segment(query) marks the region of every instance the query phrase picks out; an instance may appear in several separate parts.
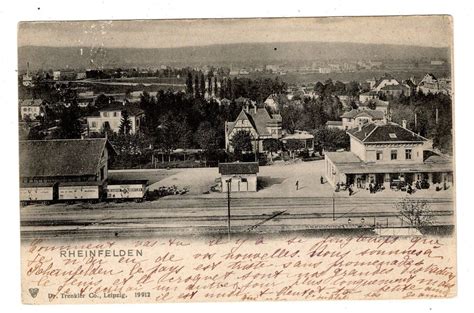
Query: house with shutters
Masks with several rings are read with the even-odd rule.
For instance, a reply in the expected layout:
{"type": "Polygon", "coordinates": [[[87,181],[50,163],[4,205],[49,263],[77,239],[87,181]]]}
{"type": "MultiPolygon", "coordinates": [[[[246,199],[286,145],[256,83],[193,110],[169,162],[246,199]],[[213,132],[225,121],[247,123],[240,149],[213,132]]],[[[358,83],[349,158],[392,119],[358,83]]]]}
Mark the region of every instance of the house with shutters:
{"type": "Polygon", "coordinates": [[[99,110],[95,115],[87,117],[87,124],[89,132],[95,132],[99,133],[105,129],[109,129],[116,133],[119,132],[120,127],[122,120],[122,115],[125,110],[128,114],[130,122],[130,133],[133,134],[137,133],[140,129],[145,117],[143,110],[132,104],[124,104],[121,102],[114,102],[99,110]]]}
{"type": "Polygon", "coordinates": [[[342,121],[328,121],[325,125],[329,128],[336,128],[344,130],[348,130],[365,124],[370,123],[377,121],[381,121],[385,119],[385,112],[377,110],[373,110],[366,108],[362,109],[354,109],[348,112],[345,112],[341,117],[342,121]]]}
{"type": "Polygon", "coordinates": [[[342,123],[342,129],[346,130],[354,128],[364,124],[371,123],[375,121],[381,121],[385,119],[385,115],[383,111],[367,109],[354,109],[341,115],[342,123]]]}
{"type": "Polygon", "coordinates": [[[225,122],[225,146],[227,151],[232,152],[234,151],[231,143],[233,137],[240,131],[245,131],[249,133],[252,139],[252,147],[254,152],[256,151],[260,153],[265,152],[263,142],[267,139],[275,139],[280,140],[282,137],[282,120],[280,114],[270,114],[266,108],[261,108],[254,104],[253,108],[249,108],[249,106],[245,106],[239,114],[235,121],[231,122],[225,122]]]}
{"type": "Polygon", "coordinates": [[[45,102],[41,99],[27,99],[20,101],[20,111],[21,119],[24,120],[34,120],[41,116],[44,112],[45,102]]]}
{"type": "Polygon", "coordinates": [[[353,185],[358,188],[365,189],[369,183],[379,184],[389,189],[393,181],[404,181],[409,184],[419,181],[427,181],[430,185],[444,183],[453,184],[453,165],[450,158],[433,150],[431,141],[407,129],[405,121],[402,125],[390,122],[379,121],[366,124],[348,130],[347,132],[350,137],[350,151],[338,152],[326,152],[325,157],[325,172],[328,182],[334,186],[338,184],[353,185]]]}
{"type": "Polygon", "coordinates": [[[424,78],[418,83],[417,88],[416,88],[418,92],[421,92],[426,95],[427,94],[431,93],[432,94],[442,93],[447,95],[451,94],[451,83],[450,79],[437,79],[433,74],[429,73],[424,76],[424,78]]]}

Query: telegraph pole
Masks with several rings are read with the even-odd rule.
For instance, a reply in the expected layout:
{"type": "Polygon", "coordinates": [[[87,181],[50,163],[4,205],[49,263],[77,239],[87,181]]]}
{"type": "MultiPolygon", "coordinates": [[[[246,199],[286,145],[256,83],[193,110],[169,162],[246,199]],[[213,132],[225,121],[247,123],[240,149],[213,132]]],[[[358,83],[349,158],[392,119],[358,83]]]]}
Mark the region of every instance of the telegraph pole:
{"type": "Polygon", "coordinates": [[[226,180],[227,186],[227,193],[228,213],[228,240],[230,243],[231,235],[231,226],[230,221],[231,217],[230,208],[230,200],[231,202],[230,193],[231,183],[231,179],[227,179],[229,180],[226,180]]]}
{"type": "Polygon", "coordinates": [[[333,192],[332,201],[332,206],[333,212],[332,210],[333,214],[333,221],[337,220],[336,219],[335,216],[335,195],[333,192]]]}

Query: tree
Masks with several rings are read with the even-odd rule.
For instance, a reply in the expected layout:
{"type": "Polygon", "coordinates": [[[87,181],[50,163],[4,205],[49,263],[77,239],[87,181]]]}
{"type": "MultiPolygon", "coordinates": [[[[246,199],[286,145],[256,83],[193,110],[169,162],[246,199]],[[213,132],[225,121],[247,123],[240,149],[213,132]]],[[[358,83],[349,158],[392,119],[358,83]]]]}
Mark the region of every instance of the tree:
{"type": "Polygon", "coordinates": [[[367,106],[369,109],[376,110],[376,103],[375,101],[371,99],[371,100],[368,101],[367,106]]]}
{"type": "Polygon", "coordinates": [[[421,227],[431,225],[434,219],[433,213],[431,211],[430,206],[427,200],[421,199],[404,198],[395,204],[395,208],[400,212],[401,217],[411,225],[417,227],[421,227]]]}
{"type": "Polygon", "coordinates": [[[358,95],[360,91],[360,87],[359,83],[355,81],[350,81],[346,86],[346,91],[348,95],[354,97],[358,95]]]}
{"type": "Polygon", "coordinates": [[[315,148],[321,155],[323,151],[335,151],[339,149],[343,149],[347,150],[350,146],[350,139],[344,130],[324,127],[322,127],[317,129],[313,132],[315,144],[315,148]]]}
{"type": "Polygon", "coordinates": [[[81,137],[81,125],[79,121],[80,113],[79,115],[79,110],[76,103],[72,103],[69,108],[64,108],[60,115],[59,120],[60,118],[59,125],[60,129],[59,134],[60,138],[65,139],[76,139],[81,137]]]}
{"type": "Polygon", "coordinates": [[[122,110],[121,113],[121,123],[119,129],[119,133],[122,134],[129,134],[131,130],[131,122],[128,111],[126,110],[122,110]]]}
{"type": "Polygon", "coordinates": [[[199,96],[199,89],[200,91],[199,82],[199,78],[198,76],[200,75],[195,75],[194,80],[194,94],[197,99],[199,96]]]}
{"type": "Polygon", "coordinates": [[[270,154],[270,159],[272,163],[273,161],[273,155],[272,155],[275,151],[275,153],[279,151],[281,147],[280,142],[279,140],[275,139],[271,138],[273,139],[265,139],[263,142],[263,148],[264,150],[269,152],[270,154]]]}
{"type": "Polygon", "coordinates": [[[250,152],[253,150],[252,143],[252,138],[251,134],[247,131],[243,130],[240,130],[231,138],[230,143],[234,150],[234,155],[238,158],[242,157],[241,156],[242,152],[250,152]]]}
{"type": "Polygon", "coordinates": [[[219,140],[216,129],[213,128],[210,123],[206,121],[201,123],[198,128],[195,134],[195,140],[198,144],[200,148],[204,150],[206,157],[205,161],[207,166],[207,156],[215,153],[219,146],[219,140]]]}
{"type": "Polygon", "coordinates": [[[194,93],[193,84],[193,80],[192,73],[190,72],[188,72],[186,80],[186,93],[190,95],[193,95],[194,93]]]}
{"type": "Polygon", "coordinates": [[[281,111],[282,121],[282,125],[283,129],[286,129],[290,134],[293,133],[297,129],[302,118],[302,112],[297,108],[293,106],[285,106],[281,111]]]}
{"type": "Polygon", "coordinates": [[[204,96],[206,92],[205,81],[205,77],[203,73],[201,71],[200,74],[200,79],[199,77],[200,83],[200,93],[201,97],[205,97],[204,96]]]}
{"type": "Polygon", "coordinates": [[[295,156],[296,151],[297,151],[304,148],[304,143],[299,140],[288,140],[286,144],[285,143],[285,148],[290,152],[290,156],[291,154],[294,160],[295,156]]]}
{"type": "Polygon", "coordinates": [[[319,81],[315,84],[314,90],[316,93],[316,94],[321,96],[324,92],[325,87],[324,84],[319,81]]]}

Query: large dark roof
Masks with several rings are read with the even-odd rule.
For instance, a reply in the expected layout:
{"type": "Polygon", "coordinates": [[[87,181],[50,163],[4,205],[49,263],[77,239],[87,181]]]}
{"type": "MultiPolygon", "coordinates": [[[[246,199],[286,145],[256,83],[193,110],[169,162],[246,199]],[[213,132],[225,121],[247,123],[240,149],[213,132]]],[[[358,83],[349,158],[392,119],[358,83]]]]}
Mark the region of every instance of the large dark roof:
{"type": "Polygon", "coordinates": [[[278,114],[274,114],[272,117],[265,108],[253,108],[246,111],[243,108],[235,122],[228,123],[228,132],[230,133],[233,129],[236,121],[245,119],[249,120],[251,124],[260,136],[265,135],[271,135],[267,129],[267,122],[280,122],[282,117],[278,114]]]}
{"type": "Polygon", "coordinates": [[[369,123],[371,124],[366,124],[360,128],[355,128],[347,131],[349,135],[354,137],[365,143],[388,142],[386,143],[395,142],[423,142],[427,141],[427,139],[395,123],[380,124],[374,123],[369,123]]]}
{"type": "Polygon", "coordinates": [[[254,174],[258,173],[259,169],[259,167],[257,162],[235,162],[233,163],[220,163],[219,166],[219,173],[224,175],[241,174],[254,174]]]}
{"type": "Polygon", "coordinates": [[[103,151],[106,146],[111,150],[113,149],[108,141],[102,137],[98,139],[77,139],[55,140],[42,140],[20,141],[20,177],[45,177],[95,175],[98,169],[100,159],[103,151]]]}
{"type": "Polygon", "coordinates": [[[120,102],[114,102],[99,110],[101,112],[109,112],[126,110],[130,116],[136,116],[144,113],[144,111],[135,105],[132,105],[128,104],[124,105],[120,102]]]}
{"type": "Polygon", "coordinates": [[[20,102],[20,106],[40,106],[45,102],[41,99],[25,99],[20,102]]]}

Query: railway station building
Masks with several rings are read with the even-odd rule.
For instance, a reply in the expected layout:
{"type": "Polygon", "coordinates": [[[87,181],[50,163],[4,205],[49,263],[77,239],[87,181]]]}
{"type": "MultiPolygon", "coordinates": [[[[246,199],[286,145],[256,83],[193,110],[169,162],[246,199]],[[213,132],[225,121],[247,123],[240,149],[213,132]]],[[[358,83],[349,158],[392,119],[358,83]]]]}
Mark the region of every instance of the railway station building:
{"type": "Polygon", "coordinates": [[[357,188],[366,189],[369,183],[377,184],[389,188],[394,181],[401,181],[410,184],[417,182],[426,182],[431,186],[438,184],[453,185],[453,165],[450,157],[433,150],[431,141],[413,132],[406,128],[406,122],[401,125],[390,122],[373,122],[346,131],[350,137],[350,151],[336,152],[326,152],[325,157],[325,174],[328,181],[333,187],[338,184],[351,185],[357,188]]]}

